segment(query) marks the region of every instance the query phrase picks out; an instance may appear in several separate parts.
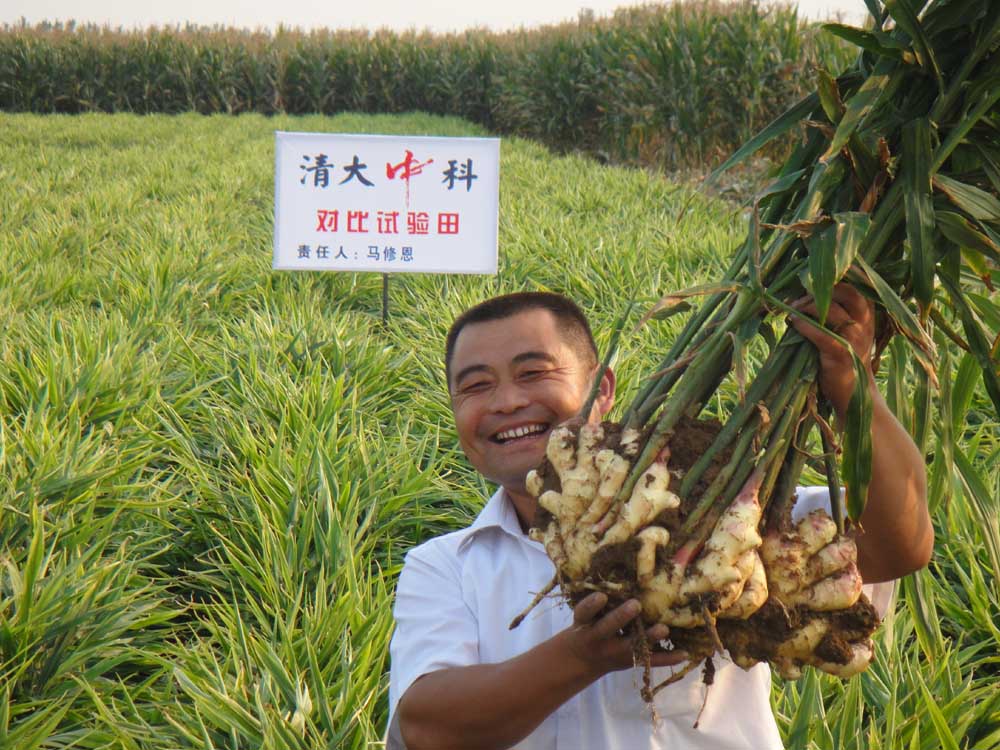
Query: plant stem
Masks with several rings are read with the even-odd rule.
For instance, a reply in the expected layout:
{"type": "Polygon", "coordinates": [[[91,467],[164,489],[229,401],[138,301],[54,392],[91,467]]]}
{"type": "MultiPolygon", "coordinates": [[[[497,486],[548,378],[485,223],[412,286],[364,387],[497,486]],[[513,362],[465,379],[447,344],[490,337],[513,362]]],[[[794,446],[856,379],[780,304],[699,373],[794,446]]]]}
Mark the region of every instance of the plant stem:
{"type": "Polygon", "coordinates": [[[791,518],[791,508],[795,495],[795,488],[806,460],[805,439],[812,426],[812,418],[808,417],[800,423],[794,436],[789,436],[791,451],[780,464],[780,470],[774,483],[766,482],[761,491],[762,503],[767,521],[766,526],[770,528],[781,528],[784,521],[791,518]]]}
{"type": "MultiPolygon", "coordinates": [[[[790,367],[786,374],[797,381],[799,388],[787,388],[787,379],[776,379],[772,382],[773,400],[766,406],[772,414],[782,414],[778,422],[770,422],[759,430],[745,428],[739,436],[732,454],[726,465],[721,469],[694,509],[689,512],[681,531],[685,536],[702,527],[702,519],[714,508],[719,508],[719,515],[729,505],[756,464],[762,465],[766,463],[767,450],[763,461],[755,462],[749,451],[755,437],[770,448],[775,439],[780,439],[784,423],[787,430],[787,419],[802,411],[802,405],[796,406],[801,391],[811,385],[811,379],[801,379],[790,367]]],[[[795,361],[800,372],[809,362],[801,355],[810,353],[803,347],[798,350],[795,361]]],[[[754,421],[761,421],[758,415],[754,421]]]]}
{"type": "MultiPolygon", "coordinates": [[[[844,534],[844,518],[843,505],[840,494],[840,485],[835,453],[836,447],[828,431],[821,424],[820,432],[824,463],[833,519],[837,526],[838,533],[844,534]]],[[[825,420],[829,420],[830,412],[829,404],[824,404],[823,412],[819,416],[825,420]]]]}
{"type": "MultiPolygon", "coordinates": [[[[792,439],[792,433],[798,423],[812,383],[800,382],[796,388],[791,402],[783,412],[778,425],[767,435],[767,447],[761,460],[755,462],[751,461],[731,462],[735,469],[730,477],[722,500],[716,501],[712,504],[684,536],[686,545],[693,545],[696,549],[700,549],[712,533],[718,521],[755,470],[762,470],[769,474],[768,469],[774,466],[778,458],[784,456],[792,439]]],[[[768,499],[763,485],[759,492],[761,506],[766,509],[768,499]]],[[[689,526],[685,523],[684,530],[689,526]]]]}
{"type": "MultiPolygon", "coordinates": [[[[650,379],[645,387],[634,400],[623,416],[624,426],[640,429],[647,423],[650,417],[662,403],[672,387],[679,380],[686,370],[686,365],[673,369],[659,378],[655,377],[650,379]]],[[[695,351],[711,334],[714,322],[706,323],[719,305],[727,299],[728,295],[720,293],[708,299],[689,321],[656,372],[668,369],[680,360],[685,350],[695,351]]],[[[724,318],[725,310],[715,316],[720,320],[724,318]]]]}
{"type": "Polygon", "coordinates": [[[600,388],[604,375],[618,351],[621,335],[635,305],[635,301],[630,301],[626,309],[616,322],[613,331],[606,354],[597,371],[588,397],[578,415],[582,419],[586,421],[600,392],[600,388]]]}
{"type": "Polygon", "coordinates": [[[705,452],[686,473],[679,491],[680,497],[687,497],[697,482],[716,456],[737,438],[737,434],[758,411],[758,402],[762,400],[786,372],[791,360],[797,352],[782,339],[751,385],[742,404],[731,415],[705,452]]]}

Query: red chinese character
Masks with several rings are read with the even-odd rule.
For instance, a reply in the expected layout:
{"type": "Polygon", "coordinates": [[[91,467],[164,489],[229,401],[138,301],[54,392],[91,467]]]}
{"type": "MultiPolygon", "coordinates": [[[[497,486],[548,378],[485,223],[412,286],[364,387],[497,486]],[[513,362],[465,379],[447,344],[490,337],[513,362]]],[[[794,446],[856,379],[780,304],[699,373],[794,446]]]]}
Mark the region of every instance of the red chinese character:
{"type": "Polygon", "coordinates": [[[459,213],[438,213],[438,234],[459,234],[459,213]]]}
{"type": "Polygon", "coordinates": [[[366,211],[354,210],[347,212],[347,231],[357,233],[368,233],[365,223],[370,213],[366,211]]]}
{"type": "Polygon", "coordinates": [[[415,159],[411,151],[405,149],[405,158],[397,165],[386,164],[386,174],[389,179],[395,179],[398,171],[401,179],[409,183],[410,178],[421,173],[423,167],[433,162],[433,159],[420,163],[415,159]]]}
{"type": "Polygon", "coordinates": [[[395,211],[391,212],[377,211],[377,227],[379,233],[387,234],[391,233],[393,234],[398,233],[398,227],[397,220],[400,212],[395,211]]]}
{"type": "Polygon", "coordinates": [[[317,210],[317,223],[316,231],[320,232],[325,231],[332,231],[336,232],[338,228],[338,220],[339,210],[334,210],[330,211],[324,210],[317,210]]]}
{"type": "Polygon", "coordinates": [[[412,235],[428,234],[429,230],[429,217],[427,212],[407,212],[407,232],[412,235]]]}

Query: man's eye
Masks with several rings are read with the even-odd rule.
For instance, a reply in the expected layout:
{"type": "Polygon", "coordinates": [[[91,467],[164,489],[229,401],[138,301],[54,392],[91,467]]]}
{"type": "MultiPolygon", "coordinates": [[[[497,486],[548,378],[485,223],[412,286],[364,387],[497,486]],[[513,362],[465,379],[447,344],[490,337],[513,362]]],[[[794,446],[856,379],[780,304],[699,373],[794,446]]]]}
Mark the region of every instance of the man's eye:
{"type": "Polygon", "coordinates": [[[524,371],[520,374],[522,378],[527,378],[529,379],[538,377],[543,375],[548,371],[543,369],[534,369],[530,370],[524,371]]]}
{"type": "Polygon", "coordinates": [[[472,393],[484,390],[489,386],[488,381],[478,381],[465,384],[460,388],[460,393],[472,393]]]}

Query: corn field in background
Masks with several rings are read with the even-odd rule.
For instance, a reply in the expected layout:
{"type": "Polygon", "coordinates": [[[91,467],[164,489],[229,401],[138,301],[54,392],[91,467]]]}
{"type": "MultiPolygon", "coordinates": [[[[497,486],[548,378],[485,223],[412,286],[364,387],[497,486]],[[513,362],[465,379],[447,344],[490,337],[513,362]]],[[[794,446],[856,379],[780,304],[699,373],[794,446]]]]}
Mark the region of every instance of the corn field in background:
{"type": "MultiPolygon", "coordinates": [[[[273,130],[481,135],[484,130],[455,119],[426,116],[242,117],[83,115],[74,118],[0,114],[0,317],[0,715],[0,749],[367,748],[378,746],[385,719],[392,592],[405,550],[420,541],[470,522],[490,490],[461,457],[450,416],[440,354],[445,330],[457,312],[491,294],[526,289],[560,289],[581,302],[591,316],[602,351],[626,291],[644,305],[671,291],[719,278],[748,227],[744,213],[641,171],[602,166],[579,156],[558,157],[527,141],[506,138],[502,150],[500,273],[495,277],[396,276],[392,282],[390,325],[381,329],[378,275],[271,272],[273,130]]],[[[932,429],[960,434],[955,454],[940,462],[933,512],[938,541],[931,566],[901,583],[893,610],[877,636],[874,666],[849,683],[811,673],[798,682],[775,681],[773,703],[789,749],[1000,748],[1000,468],[1000,430],[973,361],[943,337],[938,377],[945,392],[932,429]]],[[[676,316],[649,324],[625,343],[619,403],[628,403],[682,326],[676,316]]],[[[910,369],[887,391],[890,403],[906,425],[923,424],[910,369]]],[[[706,409],[722,414],[739,395],[723,389],[706,409]]]]}
{"type": "Polygon", "coordinates": [[[494,131],[534,138],[560,151],[581,150],[603,159],[677,169],[719,161],[808,89],[816,64],[838,71],[854,56],[850,46],[804,22],[790,5],[761,9],[756,2],[725,4],[714,0],[692,0],[677,4],[624,9],[608,19],[595,20],[583,14],[577,22],[500,34],[482,30],[453,35],[352,31],[279,31],[273,34],[218,28],[156,29],[132,32],[70,25],[7,26],[0,29],[0,111],[58,113],[82,112],[319,114],[424,112],[462,117],[494,131]]]}

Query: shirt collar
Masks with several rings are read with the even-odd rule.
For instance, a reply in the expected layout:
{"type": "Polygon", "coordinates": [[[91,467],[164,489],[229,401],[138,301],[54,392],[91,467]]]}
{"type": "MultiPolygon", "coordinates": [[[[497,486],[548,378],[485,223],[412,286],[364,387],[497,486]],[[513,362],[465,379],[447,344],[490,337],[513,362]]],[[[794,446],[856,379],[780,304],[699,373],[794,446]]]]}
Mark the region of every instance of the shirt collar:
{"type": "Polygon", "coordinates": [[[534,545],[539,544],[529,538],[522,530],[515,508],[501,486],[492,496],[469,529],[468,533],[459,545],[459,551],[476,536],[489,529],[497,529],[523,542],[534,545]]]}

